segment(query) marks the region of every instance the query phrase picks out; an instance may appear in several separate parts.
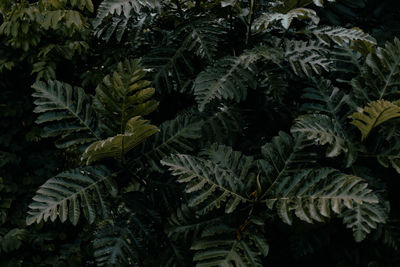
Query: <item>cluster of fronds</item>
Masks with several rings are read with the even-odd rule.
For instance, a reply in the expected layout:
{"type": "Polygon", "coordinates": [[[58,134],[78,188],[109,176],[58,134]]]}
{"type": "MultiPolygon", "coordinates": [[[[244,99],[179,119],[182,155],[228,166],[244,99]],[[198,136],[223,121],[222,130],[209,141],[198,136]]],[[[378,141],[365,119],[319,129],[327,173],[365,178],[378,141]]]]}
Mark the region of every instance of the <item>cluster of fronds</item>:
{"type": "MultiPolygon", "coordinates": [[[[396,249],[397,242],[388,231],[395,231],[387,188],[396,177],[386,177],[379,172],[392,175],[400,174],[399,86],[400,76],[400,42],[397,38],[380,47],[373,37],[360,29],[320,24],[319,12],[337,4],[333,0],[273,1],[202,1],[104,0],[96,7],[91,0],[46,0],[6,4],[0,0],[2,19],[0,32],[9,47],[27,51],[34,48],[38,57],[26,56],[37,81],[32,84],[36,122],[40,127],[39,138],[53,138],[57,147],[75,155],[73,164],[46,181],[37,190],[29,207],[26,225],[57,220],[90,227],[92,233],[90,249],[98,266],[265,266],[269,259],[269,249],[284,243],[273,232],[305,234],[306,229],[328,225],[338,230],[337,221],[341,221],[356,242],[370,241],[369,234],[396,249]],[[82,73],[71,75],[60,72],[59,55],[86,63],[77,67],[82,73]],[[64,44],[42,44],[46,32],[53,36],[72,36],[77,39],[64,44]]],[[[4,252],[9,249],[10,232],[0,239],[4,252]]],[[[12,68],[7,59],[0,58],[0,68],[12,68]]],[[[26,233],[21,230],[11,233],[21,239],[26,233]]],[[[313,244],[304,253],[318,249],[313,244]]]]}

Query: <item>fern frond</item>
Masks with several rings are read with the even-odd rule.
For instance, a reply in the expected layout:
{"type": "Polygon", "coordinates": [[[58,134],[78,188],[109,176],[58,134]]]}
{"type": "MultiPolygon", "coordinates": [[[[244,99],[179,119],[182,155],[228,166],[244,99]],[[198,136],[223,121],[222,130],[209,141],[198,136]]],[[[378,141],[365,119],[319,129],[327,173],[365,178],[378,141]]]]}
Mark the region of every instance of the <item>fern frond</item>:
{"type": "Polygon", "coordinates": [[[108,216],[107,208],[103,193],[107,192],[115,196],[117,192],[109,171],[103,167],[87,167],[83,168],[79,168],[63,172],[50,179],[40,187],[33,198],[33,202],[29,206],[28,215],[26,219],[27,225],[49,220],[54,221],[59,217],[62,223],[69,219],[73,225],[77,225],[82,210],[84,215],[89,223],[93,223],[96,218],[97,214],[101,214],[104,218],[108,216]]]}
{"type": "Polygon", "coordinates": [[[398,96],[398,92],[400,85],[400,40],[396,37],[393,42],[387,42],[384,47],[380,47],[369,53],[366,59],[366,66],[361,71],[361,75],[353,79],[351,83],[356,96],[364,102],[367,101],[369,102],[374,100],[389,99],[397,100],[398,96]]]}
{"type": "Polygon", "coordinates": [[[376,231],[375,232],[374,238],[375,240],[379,240],[385,245],[389,247],[395,249],[393,250],[398,251],[400,247],[400,221],[396,219],[390,220],[390,219],[384,224],[379,224],[376,231]]]}
{"type": "Polygon", "coordinates": [[[242,131],[244,123],[242,116],[238,110],[234,105],[227,106],[223,105],[214,110],[207,110],[199,114],[203,120],[204,124],[202,128],[202,140],[207,144],[217,143],[231,145],[231,143],[234,139],[233,137],[242,131]]]}
{"type": "Polygon", "coordinates": [[[136,116],[144,116],[149,114],[155,110],[158,106],[158,102],[150,98],[155,94],[155,89],[150,87],[150,81],[144,80],[146,73],[138,58],[133,60],[127,60],[118,63],[117,70],[111,75],[105,76],[102,83],[96,88],[96,94],[95,109],[101,114],[104,121],[102,127],[108,135],[113,135],[116,133],[124,133],[127,121],[136,116]]]}
{"type": "Polygon", "coordinates": [[[210,18],[201,18],[192,21],[188,23],[183,27],[177,31],[178,36],[184,34],[183,46],[186,50],[194,52],[198,56],[205,59],[209,62],[213,62],[215,55],[218,50],[218,43],[220,39],[220,35],[224,34],[223,28],[218,25],[215,20],[213,20],[210,18]]]}
{"type": "Polygon", "coordinates": [[[313,79],[314,86],[312,87],[306,88],[302,98],[308,101],[302,105],[301,109],[308,113],[318,113],[325,114],[334,119],[337,128],[343,127],[343,125],[346,125],[347,118],[350,114],[356,107],[355,103],[351,100],[350,96],[346,94],[338,88],[333,85],[331,81],[324,79],[313,79]]]}
{"type": "Polygon", "coordinates": [[[42,137],[54,137],[58,136],[62,137],[56,143],[57,147],[62,148],[77,144],[82,144],[99,139],[96,123],[95,114],[92,109],[90,101],[84,92],[82,88],[76,87],[73,88],[71,85],[57,81],[51,80],[47,83],[39,81],[33,84],[32,88],[36,91],[31,95],[36,98],[35,103],[36,106],[34,110],[35,113],[41,113],[35,123],[48,125],[43,130],[42,137]]]}
{"type": "Polygon", "coordinates": [[[141,119],[139,116],[130,119],[126,124],[126,129],[124,134],[119,134],[115,136],[107,138],[106,140],[101,140],[93,143],[88,147],[86,149],[82,155],[81,160],[86,162],[87,166],[88,165],[95,161],[105,158],[112,157],[116,157],[123,158],[124,154],[141,143],[149,137],[159,131],[157,127],[148,123],[149,121],[141,119]]]}
{"type": "Polygon", "coordinates": [[[350,117],[352,120],[350,123],[356,126],[360,131],[362,135],[361,141],[364,141],[368,136],[372,130],[372,129],[389,120],[395,118],[400,117],[400,107],[394,103],[384,100],[376,100],[378,101],[371,102],[361,111],[353,113],[350,117]]]}
{"type": "Polygon", "coordinates": [[[323,43],[330,46],[330,40],[340,46],[348,46],[351,41],[359,40],[375,45],[377,44],[375,39],[371,35],[364,33],[361,29],[357,28],[353,28],[349,29],[337,26],[323,26],[319,27],[310,27],[307,31],[314,35],[323,43]]]}
{"type": "Polygon", "coordinates": [[[291,131],[292,134],[303,134],[309,139],[314,141],[317,145],[321,145],[330,144],[326,152],[326,157],[335,157],[341,154],[342,152],[347,153],[349,150],[348,144],[346,138],[340,130],[335,128],[335,123],[332,118],[326,115],[322,114],[314,114],[310,115],[304,115],[297,118],[294,125],[292,126],[291,131]]]}
{"type": "Polygon", "coordinates": [[[242,239],[237,239],[235,229],[223,225],[218,227],[210,228],[203,232],[202,239],[195,241],[192,246],[191,249],[196,251],[193,260],[197,262],[197,266],[211,267],[212,266],[240,267],[251,266],[262,266],[262,256],[267,256],[269,249],[269,245],[263,236],[254,234],[245,233],[242,239]]]}
{"type": "Polygon", "coordinates": [[[332,59],[334,63],[333,71],[337,72],[341,77],[337,81],[346,83],[350,84],[351,79],[352,79],[360,73],[363,67],[363,62],[364,60],[361,54],[353,49],[352,47],[343,47],[337,46],[331,51],[332,59]]]}
{"type": "Polygon", "coordinates": [[[322,130],[326,131],[323,135],[328,134],[325,138],[330,135],[329,133],[333,134],[330,145],[327,151],[327,156],[337,156],[343,151],[345,155],[346,166],[349,167],[355,160],[357,156],[357,151],[355,148],[353,140],[349,135],[347,129],[347,118],[356,107],[350,96],[346,94],[338,88],[334,86],[329,80],[321,79],[319,80],[313,79],[314,87],[306,88],[302,98],[308,101],[300,107],[304,112],[312,114],[299,118],[298,123],[294,126],[293,131],[298,132],[306,131],[308,139],[314,140],[314,143],[318,145],[326,142],[322,140],[322,132],[314,132],[322,130]],[[312,118],[317,119],[314,122],[312,118]]]}
{"type": "Polygon", "coordinates": [[[171,46],[164,47],[155,49],[148,54],[144,59],[145,64],[153,71],[153,83],[156,89],[160,91],[169,93],[173,91],[183,92],[190,91],[190,87],[192,80],[191,78],[195,72],[192,61],[187,54],[185,46],[180,45],[179,47],[171,46]]]}
{"type": "Polygon", "coordinates": [[[187,183],[185,191],[187,193],[196,193],[191,198],[189,202],[189,207],[198,206],[202,204],[202,207],[197,210],[197,213],[204,214],[213,209],[218,208],[223,204],[225,204],[225,213],[232,213],[241,202],[247,202],[248,200],[245,194],[245,189],[243,181],[240,178],[230,171],[209,160],[206,160],[201,158],[188,155],[179,154],[175,154],[161,161],[163,165],[167,166],[173,175],[178,177],[177,181],[180,183],[187,183]]]}
{"type": "Polygon", "coordinates": [[[380,204],[376,203],[364,203],[362,204],[357,204],[351,209],[346,210],[341,216],[343,218],[343,222],[347,228],[351,228],[353,231],[353,236],[356,242],[361,242],[372,230],[377,228],[378,224],[386,223],[388,216],[387,212],[380,204]]]}
{"type": "Polygon", "coordinates": [[[302,76],[302,72],[309,78],[313,77],[313,71],[317,74],[321,74],[323,70],[328,71],[331,69],[332,62],[328,57],[329,52],[328,48],[319,42],[315,41],[306,42],[302,41],[289,40],[285,40],[285,58],[289,63],[293,70],[296,75],[302,76]]]}
{"type": "Polygon", "coordinates": [[[137,263],[137,258],[139,258],[139,252],[135,249],[138,245],[139,241],[137,237],[126,227],[123,228],[116,225],[110,225],[100,230],[96,236],[93,242],[94,256],[96,260],[97,266],[131,266],[135,263],[137,263]]]}
{"type": "Polygon", "coordinates": [[[380,164],[386,168],[390,167],[389,166],[393,167],[400,175],[400,156],[399,149],[395,146],[396,147],[392,147],[388,152],[379,153],[379,155],[377,155],[377,159],[380,164]]]}
{"type": "Polygon", "coordinates": [[[116,38],[118,42],[120,42],[125,32],[128,28],[128,22],[130,21],[130,17],[126,17],[122,15],[118,16],[116,16],[112,17],[111,22],[108,24],[101,27],[97,27],[94,31],[94,35],[98,37],[103,36],[102,38],[107,42],[111,39],[111,37],[115,32],[116,34],[116,38]]]}
{"type": "Polygon", "coordinates": [[[222,99],[233,100],[239,102],[245,99],[247,95],[247,87],[254,88],[256,85],[254,76],[256,72],[254,64],[252,64],[253,58],[246,54],[244,54],[238,57],[226,57],[217,61],[214,65],[209,67],[198,75],[193,85],[193,89],[199,110],[203,111],[208,103],[215,99],[222,99]]]}
{"type": "MultiPolygon", "coordinates": [[[[240,180],[245,181],[247,180],[248,183],[255,182],[257,174],[257,167],[256,162],[252,156],[246,156],[242,153],[238,151],[234,151],[230,146],[220,145],[215,143],[202,151],[199,155],[212,161],[222,168],[229,170],[236,175],[240,180]]],[[[250,186],[245,186],[248,188],[250,186]]]]}
{"type": "Polygon", "coordinates": [[[206,217],[196,218],[196,213],[194,209],[189,207],[185,204],[182,204],[168,219],[168,226],[166,231],[170,239],[177,241],[180,240],[189,240],[193,237],[199,236],[202,230],[209,227],[223,223],[224,217],[212,217],[210,218],[206,217]]]}
{"type": "Polygon", "coordinates": [[[343,174],[334,169],[326,168],[315,168],[313,169],[305,170],[291,176],[282,177],[276,180],[267,191],[265,200],[269,208],[277,207],[278,214],[283,221],[288,224],[292,224],[292,211],[300,219],[309,223],[316,221],[323,222],[325,217],[331,217],[331,211],[339,215],[344,206],[352,210],[356,204],[363,205],[366,203],[378,203],[378,199],[367,186],[367,183],[362,179],[355,176],[343,174]]]}
{"type": "MultiPolygon", "coordinates": [[[[323,7],[324,5],[324,0],[313,0],[313,2],[316,6],[323,7]]],[[[334,2],[337,0],[326,0],[329,2],[334,2]]]]}
{"type": "Polygon", "coordinates": [[[187,244],[185,243],[179,243],[169,242],[169,246],[165,249],[163,250],[161,254],[158,255],[157,259],[154,259],[154,261],[153,266],[166,267],[176,267],[185,266],[188,262],[192,262],[191,256],[187,249],[187,244]]]}
{"type": "Polygon", "coordinates": [[[131,12],[139,13],[142,8],[157,9],[159,8],[159,2],[154,0],[137,0],[139,1],[133,0],[105,0],[101,2],[101,3],[97,11],[96,17],[93,21],[94,28],[97,28],[103,21],[107,16],[112,15],[118,15],[118,16],[122,15],[129,19],[131,12]]]}
{"type": "Polygon", "coordinates": [[[306,150],[305,148],[310,145],[304,138],[300,137],[294,140],[291,136],[281,131],[278,136],[274,137],[271,142],[266,144],[260,149],[264,159],[259,160],[258,163],[260,168],[263,172],[266,181],[260,181],[264,184],[270,184],[275,181],[298,172],[305,168],[309,167],[311,165],[316,163],[317,155],[316,153],[306,150]]]}
{"type": "Polygon", "coordinates": [[[174,153],[186,153],[194,150],[195,147],[194,140],[201,138],[201,132],[203,124],[203,120],[196,118],[192,118],[184,114],[182,115],[178,115],[174,120],[166,121],[160,126],[160,132],[149,139],[143,145],[138,156],[134,160],[135,163],[140,163],[144,168],[148,165],[155,170],[162,172],[163,170],[160,165],[160,160],[174,153]]]}
{"type": "Polygon", "coordinates": [[[310,20],[314,24],[318,24],[320,19],[319,18],[314,10],[305,8],[296,8],[291,10],[284,14],[280,13],[264,13],[255,20],[253,24],[254,30],[259,31],[266,29],[268,29],[270,25],[276,22],[279,22],[283,28],[288,30],[294,18],[301,20],[310,20]]]}
{"type": "Polygon", "coordinates": [[[98,37],[102,37],[107,43],[115,33],[116,40],[120,43],[125,33],[130,33],[129,39],[133,42],[138,41],[139,39],[145,31],[144,30],[147,25],[151,25],[156,17],[152,14],[148,12],[141,12],[137,13],[131,12],[129,16],[125,16],[124,11],[120,14],[115,14],[108,20],[105,18],[101,24],[97,25],[98,22],[95,19],[95,26],[93,30],[94,35],[98,37]]]}

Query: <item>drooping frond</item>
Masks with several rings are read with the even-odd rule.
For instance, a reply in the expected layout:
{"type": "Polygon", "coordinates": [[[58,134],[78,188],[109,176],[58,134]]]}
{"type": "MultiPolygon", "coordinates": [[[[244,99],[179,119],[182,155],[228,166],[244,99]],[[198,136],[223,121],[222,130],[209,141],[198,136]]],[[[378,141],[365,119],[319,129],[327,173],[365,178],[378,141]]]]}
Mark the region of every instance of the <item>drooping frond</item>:
{"type": "Polygon", "coordinates": [[[57,81],[51,80],[47,83],[39,81],[33,84],[32,87],[35,91],[32,96],[36,98],[35,103],[36,106],[34,112],[40,114],[35,122],[39,124],[45,124],[42,135],[44,137],[61,137],[56,141],[56,146],[60,148],[65,148],[72,145],[79,144],[83,144],[98,139],[98,134],[96,128],[96,116],[91,107],[91,103],[82,88],[76,87],[73,88],[71,85],[57,81]]]}
{"type": "Polygon", "coordinates": [[[247,88],[254,88],[256,85],[254,75],[256,73],[254,64],[252,64],[253,58],[246,54],[244,54],[238,57],[226,57],[217,61],[214,65],[209,67],[198,75],[193,85],[193,89],[200,112],[204,110],[206,105],[215,99],[223,99],[232,100],[239,102],[247,98],[247,88]]]}
{"type": "Polygon", "coordinates": [[[172,120],[164,122],[160,127],[160,132],[149,139],[143,145],[137,158],[133,159],[135,163],[139,163],[145,168],[145,166],[151,166],[154,170],[163,171],[160,165],[160,161],[171,154],[178,153],[187,153],[194,150],[196,146],[194,140],[200,139],[203,123],[202,119],[196,118],[190,118],[190,116],[184,115],[180,115],[172,120]]]}
{"type": "Polygon", "coordinates": [[[328,58],[329,51],[327,47],[321,43],[317,41],[304,42],[304,41],[289,40],[285,39],[285,58],[289,63],[292,69],[296,75],[302,76],[303,72],[309,78],[313,77],[313,73],[320,74],[324,71],[329,71],[333,62],[328,58]]]}
{"type": "Polygon", "coordinates": [[[353,236],[356,242],[361,242],[372,230],[377,228],[378,224],[382,224],[385,223],[388,217],[387,211],[384,209],[380,203],[365,203],[361,204],[357,204],[351,209],[346,210],[341,216],[343,218],[343,222],[347,228],[351,228],[353,231],[353,236]]]}
{"type": "Polygon", "coordinates": [[[356,126],[361,132],[362,136],[361,140],[364,141],[368,136],[372,130],[372,129],[389,120],[395,118],[400,117],[400,107],[394,103],[384,100],[376,100],[378,101],[371,102],[365,107],[361,111],[353,113],[350,117],[352,120],[350,123],[356,126]]]}
{"type": "Polygon", "coordinates": [[[323,222],[325,218],[330,218],[332,213],[340,214],[342,209],[346,207],[350,209],[356,208],[356,204],[363,206],[366,203],[378,203],[378,198],[373,194],[371,189],[367,188],[367,183],[362,179],[356,176],[348,175],[341,173],[335,169],[327,168],[315,168],[302,171],[293,175],[278,178],[267,191],[265,200],[269,208],[273,208],[276,204],[278,214],[285,223],[292,224],[292,213],[294,213],[298,218],[309,223],[314,221],[323,222]]]}
{"type": "Polygon", "coordinates": [[[303,134],[309,139],[314,141],[317,145],[329,145],[326,152],[326,157],[335,157],[339,155],[343,152],[346,153],[349,149],[347,141],[345,136],[343,136],[343,132],[339,129],[336,129],[335,123],[332,118],[326,115],[322,114],[311,114],[309,115],[304,115],[297,118],[294,125],[292,126],[291,131],[292,134],[303,134]]]}
{"type": "Polygon", "coordinates": [[[148,120],[143,120],[138,116],[130,119],[126,124],[125,133],[110,137],[104,140],[97,141],[91,144],[84,152],[81,158],[88,165],[97,160],[110,157],[114,157],[123,158],[123,155],[141,143],[149,137],[154,134],[160,130],[155,126],[150,124],[148,120]]]}
{"type": "Polygon", "coordinates": [[[154,111],[158,107],[158,102],[151,99],[155,92],[155,88],[149,87],[151,82],[143,79],[146,73],[138,59],[133,59],[118,63],[117,70],[111,75],[105,76],[102,83],[96,88],[96,95],[95,108],[102,116],[103,121],[102,128],[109,135],[113,135],[116,133],[124,133],[127,121],[133,117],[138,116],[144,116],[154,111]]]}
{"type": "Polygon", "coordinates": [[[318,24],[320,19],[319,18],[314,10],[305,8],[295,8],[284,14],[280,13],[264,13],[255,20],[253,24],[254,30],[261,31],[265,29],[268,29],[270,25],[276,22],[279,22],[283,28],[288,30],[294,18],[301,20],[310,20],[314,24],[318,24]]]}
{"type": "Polygon", "coordinates": [[[116,225],[110,225],[101,229],[93,241],[94,256],[96,260],[97,266],[132,266],[133,264],[137,264],[137,258],[139,258],[139,253],[136,249],[138,246],[139,241],[137,237],[126,227],[120,227],[116,225]]]}
{"type": "Polygon", "coordinates": [[[201,158],[182,154],[175,154],[161,161],[163,165],[167,166],[173,175],[178,177],[177,181],[180,183],[186,183],[185,193],[193,193],[189,203],[189,207],[200,206],[196,212],[200,214],[204,214],[213,209],[218,208],[223,204],[225,205],[225,213],[232,213],[241,202],[247,202],[248,199],[244,193],[245,188],[244,183],[237,175],[210,160],[206,160],[201,158]]]}
{"type": "Polygon", "coordinates": [[[366,59],[366,67],[361,71],[361,75],[353,79],[351,83],[355,92],[355,96],[364,102],[368,101],[369,102],[375,100],[388,99],[397,100],[398,96],[398,92],[400,85],[400,40],[396,37],[393,42],[387,42],[384,47],[380,47],[369,53],[366,59]]]}
{"type": "Polygon", "coordinates": [[[63,172],[50,179],[40,187],[33,198],[33,202],[29,206],[28,215],[25,222],[29,225],[49,220],[54,221],[59,217],[62,223],[69,219],[73,225],[77,224],[82,210],[84,216],[90,224],[94,222],[98,214],[104,217],[108,217],[107,206],[103,196],[106,191],[112,195],[116,195],[117,191],[112,179],[110,173],[105,167],[91,167],[79,168],[63,172]]]}
{"type": "Polygon", "coordinates": [[[195,241],[191,248],[191,249],[196,251],[193,260],[197,262],[197,266],[212,267],[212,266],[243,267],[247,266],[262,267],[262,257],[268,256],[269,249],[269,245],[263,236],[256,233],[244,233],[244,236],[239,239],[237,238],[235,229],[232,228],[225,225],[219,225],[221,226],[211,227],[204,231],[200,240],[195,241]]]}
{"type": "Polygon", "coordinates": [[[311,33],[317,37],[321,42],[327,45],[330,45],[330,40],[340,46],[345,46],[349,45],[351,41],[360,40],[371,44],[376,45],[376,41],[370,34],[364,33],[361,29],[357,28],[353,28],[349,29],[337,26],[322,26],[318,27],[310,27],[307,31],[311,33]]]}

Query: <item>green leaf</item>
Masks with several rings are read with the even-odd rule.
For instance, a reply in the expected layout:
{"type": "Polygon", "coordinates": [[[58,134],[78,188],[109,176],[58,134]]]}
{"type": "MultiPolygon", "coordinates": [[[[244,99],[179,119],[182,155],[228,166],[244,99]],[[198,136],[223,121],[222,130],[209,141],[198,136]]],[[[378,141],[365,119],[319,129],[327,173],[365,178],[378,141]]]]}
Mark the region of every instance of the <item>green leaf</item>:
{"type": "Polygon", "coordinates": [[[130,119],[126,124],[126,129],[124,134],[119,134],[113,137],[110,137],[104,140],[98,141],[93,143],[86,149],[81,158],[82,161],[86,161],[87,166],[88,165],[95,161],[105,158],[112,157],[123,157],[123,155],[141,143],[146,139],[160,130],[157,127],[148,123],[149,121],[141,119],[139,116],[130,119]]]}
{"type": "Polygon", "coordinates": [[[54,222],[59,217],[62,223],[69,219],[73,225],[77,224],[80,217],[81,209],[89,223],[94,223],[98,213],[104,217],[108,216],[106,203],[103,195],[105,191],[112,195],[116,196],[116,190],[111,175],[107,169],[103,167],[86,167],[84,168],[79,168],[63,172],[50,179],[40,187],[33,198],[33,202],[29,206],[28,215],[26,219],[27,226],[34,223],[46,222],[49,219],[54,222]]]}
{"type": "Polygon", "coordinates": [[[394,103],[384,100],[378,100],[369,103],[365,108],[358,112],[353,113],[349,118],[353,119],[350,123],[356,126],[361,132],[362,136],[361,140],[364,141],[368,136],[372,130],[372,129],[389,120],[400,116],[400,107],[394,103]]]}

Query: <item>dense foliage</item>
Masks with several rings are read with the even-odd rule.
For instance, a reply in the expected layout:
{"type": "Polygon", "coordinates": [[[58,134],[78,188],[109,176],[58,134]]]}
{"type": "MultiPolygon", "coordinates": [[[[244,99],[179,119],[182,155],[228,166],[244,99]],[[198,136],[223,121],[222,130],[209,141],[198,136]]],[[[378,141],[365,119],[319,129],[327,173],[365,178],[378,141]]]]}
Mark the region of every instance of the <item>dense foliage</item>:
{"type": "Polygon", "coordinates": [[[349,266],[400,266],[400,224],[398,203],[400,164],[400,40],[395,36],[400,28],[395,1],[361,0],[250,0],[192,1],[170,0],[0,0],[0,118],[0,266],[349,266]]]}

